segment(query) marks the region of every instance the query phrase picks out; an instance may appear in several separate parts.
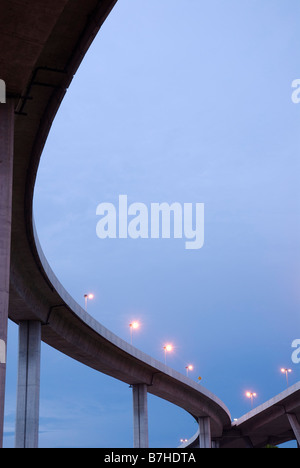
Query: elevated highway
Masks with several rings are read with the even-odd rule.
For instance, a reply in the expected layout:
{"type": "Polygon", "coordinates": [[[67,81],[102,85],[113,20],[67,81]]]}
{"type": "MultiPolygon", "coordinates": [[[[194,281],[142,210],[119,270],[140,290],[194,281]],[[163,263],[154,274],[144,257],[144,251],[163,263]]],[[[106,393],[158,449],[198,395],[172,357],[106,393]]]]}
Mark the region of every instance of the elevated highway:
{"type": "MultiPolygon", "coordinates": [[[[30,349],[25,347],[22,352],[22,366],[34,370],[34,377],[27,375],[23,384],[19,373],[17,432],[18,445],[37,445],[38,377],[39,339],[67,355],[92,368],[133,386],[137,397],[146,391],[167,400],[185,409],[197,418],[210,417],[212,437],[221,437],[224,426],[230,425],[230,415],[224,404],[214,395],[119,339],[91,317],[68,295],[51,270],[40,248],[34,228],[32,210],[35,181],[41,155],[54,118],[80,64],[92,41],[115,4],[117,0],[52,0],[48,2],[41,0],[33,0],[28,8],[28,1],[1,1],[0,30],[1,50],[0,61],[1,77],[7,84],[7,105],[1,105],[1,161],[6,168],[3,180],[3,200],[2,213],[6,231],[2,233],[8,239],[11,225],[11,251],[8,240],[1,254],[6,258],[6,267],[1,270],[2,298],[9,298],[8,317],[20,326],[22,342],[36,346],[34,358],[30,357],[30,349]],[[24,424],[29,407],[35,407],[34,425],[24,424]],[[29,380],[33,389],[32,401],[23,401],[28,396],[29,380]],[[26,443],[25,427],[36,434],[26,443]],[[13,172],[12,191],[9,183],[13,172]],[[9,278],[9,290],[7,290],[7,278],[9,278]]],[[[6,325],[7,305],[2,299],[1,304],[1,339],[6,343],[7,336],[6,325]]],[[[147,434],[142,443],[139,428],[142,423],[138,417],[136,445],[147,444],[147,434]]],[[[2,383],[5,376],[5,363],[2,363],[2,383]]],[[[137,408],[136,415],[140,417],[142,408],[137,408]]],[[[2,384],[2,409],[4,396],[4,388],[2,384]]],[[[1,427],[3,427],[3,410],[1,427]]]]}
{"type": "MultiPolygon", "coordinates": [[[[284,391],[240,418],[234,421],[230,427],[225,428],[221,439],[219,442],[219,448],[225,448],[229,449],[236,448],[263,448],[269,445],[274,446],[295,440],[300,444],[300,381],[284,391]]],[[[190,440],[182,445],[182,449],[199,447],[199,439],[200,435],[199,430],[190,440]]]]}
{"type": "Polygon", "coordinates": [[[231,430],[227,431],[223,438],[221,445],[222,448],[262,448],[268,445],[276,446],[292,440],[297,439],[300,446],[300,428],[299,424],[300,418],[300,381],[284,391],[237,420],[233,422],[231,430]]]}
{"type": "Polygon", "coordinates": [[[35,181],[41,155],[55,116],[76,72],[92,42],[117,1],[111,0],[32,0],[29,5],[27,0],[0,0],[0,40],[2,45],[0,53],[0,73],[7,86],[7,104],[0,104],[0,332],[0,444],[3,439],[3,424],[6,364],[7,324],[8,318],[18,324],[20,329],[18,396],[16,433],[16,447],[38,447],[40,341],[44,342],[81,363],[128,384],[133,387],[134,421],[134,447],[148,447],[147,408],[147,393],[151,393],[184,409],[199,421],[199,445],[209,447],[212,441],[220,445],[225,432],[232,430],[230,412],[216,396],[187,378],[141,352],[116,336],[87,314],[68,294],[52,272],[40,247],[34,226],[32,210],[35,181]]]}

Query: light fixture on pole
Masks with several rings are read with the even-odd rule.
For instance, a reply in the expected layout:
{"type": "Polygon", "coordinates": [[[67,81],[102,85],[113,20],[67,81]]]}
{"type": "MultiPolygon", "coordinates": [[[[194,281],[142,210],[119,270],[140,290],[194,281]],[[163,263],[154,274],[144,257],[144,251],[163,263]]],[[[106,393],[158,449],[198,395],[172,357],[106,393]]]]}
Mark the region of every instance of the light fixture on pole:
{"type": "Polygon", "coordinates": [[[283,368],[282,367],[281,372],[286,375],[287,387],[289,386],[288,375],[288,374],[292,372],[292,370],[291,369],[283,368]]]}
{"type": "Polygon", "coordinates": [[[131,346],[133,343],[133,330],[135,330],[139,328],[140,326],[140,324],[136,321],[129,324],[130,328],[131,342],[131,346]]]}
{"type": "Polygon", "coordinates": [[[167,353],[172,352],[173,350],[173,346],[170,344],[166,344],[168,345],[165,345],[163,349],[164,349],[165,355],[165,364],[167,364],[167,353]]]}
{"type": "Polygon", "coordinates": [[[186,365],[186,369],[187,377],[189,375],[189,371],[193,371],[194,370],[194,366],[192,365],[188,365],[187,367],[186,365]]]}
{"type": "Polygon", "coordinates": [[[93,300],[94,298],[94,294],[86,294],[84,295],[85,303],[85,311],[87,311],[88,300],[93,300]]]}
{"type": "Polygon", "coordinates": [[[246,395],[251,401],[251,405],[253,408],[253,401],[256,396],[257,398],[257,394],[253,392],[247,392],[246,395]]]}

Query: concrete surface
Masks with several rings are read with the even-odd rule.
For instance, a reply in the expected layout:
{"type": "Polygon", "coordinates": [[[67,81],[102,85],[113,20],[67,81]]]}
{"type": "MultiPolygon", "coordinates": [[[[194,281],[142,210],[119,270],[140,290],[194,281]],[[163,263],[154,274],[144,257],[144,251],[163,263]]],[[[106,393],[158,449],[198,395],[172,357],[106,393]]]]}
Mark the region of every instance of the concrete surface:
{"type": "Polygon", "coordinates": [[[206,417],[201,417],[203,418],[199,418],[199,448],[202,449],[211,449],[212,447],[211,429],[210,422],[210,418],[206,417]]]}
{"type": "Polygon", "coordinates": [[[37,321],[26,321],[19,324],[19,356],[18,373],[17,396],[16,428],[15,439],[15,448],[28,449],[38,448],[39,424],[40,377],[41,347],[41,322],[37,321]]]}
{"type": "Polygon", "coordinates": [[[134,448],[149,448],[148,418],[148,403],[147,401],[148,397],[147,393],[148,389],[147,385],[142,384],[140,385],[133,385],[133,411],[134,433],[134,448]]]}
{"type": "Polygon", "coordinates": [[[0,104],[0,447],[2,446],[3,434],[3,418],[5,399],[6,361],[7,337],[9,298],[10,276],[11,240],[12,204],[13,168],[14,118],[14,104],[13,100],[9,100],[6,104],[0,104]]]}

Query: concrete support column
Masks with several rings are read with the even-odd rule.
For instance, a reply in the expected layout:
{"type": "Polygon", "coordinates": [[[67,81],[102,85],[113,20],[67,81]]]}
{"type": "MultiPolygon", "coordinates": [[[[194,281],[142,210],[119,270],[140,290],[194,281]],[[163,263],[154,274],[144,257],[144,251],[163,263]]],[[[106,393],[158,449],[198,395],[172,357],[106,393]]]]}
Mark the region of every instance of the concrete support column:
{"type": "Polygon", "coordinates": [[[6,370],[7,338],[8,315],[9,297],[10,267],[11,235],[12,197],[13,173],[13,159],[14,137],[14,103],[11,99],[5,104],[0,104],[0,448],[3,448],[3,436],[4,416],[5,394],[6,370]]]}
{"type": "Polygon", "coordinates": [[[149,448],[148,423],[148,414],[147,385],[141,384],[133,385],[133,404],[134,426],[134,448],[149,448]]]}
{"type": "Polygon", "coordinates": [[[212,447],[211,434],[211,427],[210,418],[208,417],[201,417],[203,418],[199,418],[199,448],[211,449],[212,447]]]}
{"type": "Polygon", "coordinates": [[[38,448],[39,416],[40,380],[41,337],[41,323],[34,321],[26,321],[19,324],[19,360],[18,377],[17,400],[16,431],[15,448],[38,448]]]}
{"type": "Polygon", "coordinates": [[[295,437],[297,441],[298,447],[299,449],[300,441],[300,425],[296,416],[297,415],[291,414],[287,414],[288,419],[294,433],[295,437]]]}

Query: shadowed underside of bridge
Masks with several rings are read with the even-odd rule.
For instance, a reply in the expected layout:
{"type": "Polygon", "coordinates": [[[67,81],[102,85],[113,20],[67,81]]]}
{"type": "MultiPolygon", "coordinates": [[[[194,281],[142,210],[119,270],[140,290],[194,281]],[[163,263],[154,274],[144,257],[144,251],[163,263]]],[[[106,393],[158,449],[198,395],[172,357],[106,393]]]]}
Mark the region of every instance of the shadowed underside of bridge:
{"type": "MultiPolygon", "coordinates": [[[[210,420],[210,435],[212,439],[221,441],[224,434],[233,436],[235,446],[244,446],[244,439],[235,428],[231,428],[231,418],[228,410],[220,400],[204,388],[131,346],[113,334],[85,312],[64,289],[51,270],[40,247],[34,228],[32,209],[35,181],[41,155],[53,121],[68,88],[89,47],[117,0],[39,0],[0,0],[0,78],[6,82],[7,88],[8,105],[0,105],[0,122],[1,126],[0,143],[1,151],[7,147],[5,128],[9,121],[4,121],[4,107],[7,113],[13,103],[13,113],[14,148],[12,152],[13,168],[10,269],[9,274],[9,300],[8,317],[16,323],[41,322],[41,339],[54,348],[92,368],[133,386],[142,385],[150,393],[169,401],[191,413],[194,417],[210,420]]],[[[5,315],[5,287],[0,284],[0,318],[5,315]]],[[[8,257],[3,246],[0,241],[0,255],[8,257]]],[[[5,337],[4,322],[0,319],[1,332],[5,337]]],[[[0,172],[3,160],[0,152],[0,172]]],[[[0,276],[4,272],[0,264],[0,276]]],[[[0,362],[1,373],[4,363],[0,362]]],[[[2,208],[0,202],[0,218],[2,208]]]]}

